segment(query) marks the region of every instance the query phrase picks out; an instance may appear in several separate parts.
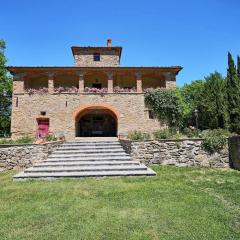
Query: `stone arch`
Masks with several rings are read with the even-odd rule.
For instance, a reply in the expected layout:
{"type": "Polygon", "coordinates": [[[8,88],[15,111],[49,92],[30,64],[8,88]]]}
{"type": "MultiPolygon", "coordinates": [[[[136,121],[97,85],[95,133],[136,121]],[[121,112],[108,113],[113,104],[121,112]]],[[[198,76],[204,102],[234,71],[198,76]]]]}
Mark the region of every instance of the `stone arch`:
{"type": "Polygon", "coordinates": [[[118,129],[118,125],[119,113],[115,108],[108,104],[85,104],[76,109],[73,114],[73,118],[75,122],[75,134],[77,137],[80,136],[113,136],[117,136],[118,129]],[[98,127],[99,133],[94,134],[94,126],[95,128],[94,121],[96,121],[94,118],[97,119],[98,117],[98,127]],[[84,127],[84,123],[83,121],[89,121],[89,124],[88,128],[90,129],[83,129],[84,127]],[[88,118],[88,120],[85,120],[85,118],[88,118]]]}

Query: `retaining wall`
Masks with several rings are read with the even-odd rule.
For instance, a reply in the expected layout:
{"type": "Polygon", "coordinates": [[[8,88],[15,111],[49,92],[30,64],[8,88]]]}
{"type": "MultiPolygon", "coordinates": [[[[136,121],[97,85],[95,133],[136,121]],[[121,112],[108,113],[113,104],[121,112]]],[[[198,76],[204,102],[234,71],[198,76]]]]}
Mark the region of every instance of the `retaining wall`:
{"type": "Polygon", "coordinates": [[[202,148],[202,139],[183,139],[181,140],[169,140],[147,141],[138,141],[122,140],[120,141],[126,152],[130,154],[134,160],[137,160],[147,165],[155,164],[162,165],[189,166],[202,166],[206,167],[229,168],[229,160],[228,145],[221,152],[212,154],[209,153],[202,148]]]}
{"type": "Polygon", "coordinates": [[[0,145],[0,172],[3,171],[12,169],[17,166],[23,168],[29,167],[33,165],[33,163],[41,162],[47,158],[49,154],[50,154],[63,142],[59,141],[56,141],[58,142],[53,142],[42,144],[24,144],[10,145],[4,144],[0,145]]]}

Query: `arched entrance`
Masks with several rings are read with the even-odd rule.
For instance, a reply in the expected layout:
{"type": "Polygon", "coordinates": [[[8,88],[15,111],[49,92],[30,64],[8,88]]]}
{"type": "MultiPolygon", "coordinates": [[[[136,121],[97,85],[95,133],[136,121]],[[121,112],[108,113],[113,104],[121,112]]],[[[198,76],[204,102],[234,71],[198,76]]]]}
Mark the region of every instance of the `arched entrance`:
{"type": "Polygon", "coordinates": [[[113,137],[117,136],[117,116],[112,110],[102,106],[92,106],[83,109],[79,112],[78,113],[75,118],[76,128],[76,137],[113,137]]]}

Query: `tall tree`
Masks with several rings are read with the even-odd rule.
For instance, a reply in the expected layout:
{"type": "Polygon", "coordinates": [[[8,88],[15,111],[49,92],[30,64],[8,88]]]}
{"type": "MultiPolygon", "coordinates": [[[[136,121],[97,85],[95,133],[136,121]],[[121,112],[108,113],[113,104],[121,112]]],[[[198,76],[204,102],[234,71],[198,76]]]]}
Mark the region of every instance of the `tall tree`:
{"type": "Polygon", "coordinates": [[[237,69],[236,67],[233,59],[231,53],[228,53],[228,60],[227,79],[227,90],[228,108],[230,123],[230,130],[237,133],[240,133],[240,79],[238,78],[237,69]]]}
{"type": "Polygon", "coordinates": [[[237,59],[237,71],[239,82],[240,80],[240,57],[238,54],[237,59]]]}
{"type": "Polygon", "coordinates": [[[5,47],[5,43],[4,41],[0,39],[0,136],[5,136],[10,134],[10,120],[11,110],[12,82],[12,78],[7,75],[6,66],[5,67],[6,62],[6,58],[4,54],[5,47]]]}
{"type": "Polygon", "coordinates": [[[200,115],[202,115],[202,119],[204,122],[203,124],[205,128],[215,129],[218,128],[223,128],[227,129],[229,127],[228,124],[227,97],[226,86],[226,82],[225,80],[220,73],[216,72],[215,72],[208,75],[210,76],[205,77],[205,83],[203,92],[201,102],[199,102],[199,107],[201,112],[200,115]]]}

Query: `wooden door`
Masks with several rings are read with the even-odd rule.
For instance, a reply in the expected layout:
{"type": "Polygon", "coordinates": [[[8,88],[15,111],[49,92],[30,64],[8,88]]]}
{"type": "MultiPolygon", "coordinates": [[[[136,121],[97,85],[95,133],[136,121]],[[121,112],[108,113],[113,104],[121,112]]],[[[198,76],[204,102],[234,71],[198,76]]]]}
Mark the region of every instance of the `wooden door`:
{"type": "Polygon", "coordinates": [[[49,119],[45,119],[43,120],[38,120],[38,137],[43,138],[47,136],[49,132],[49,119]]]}

